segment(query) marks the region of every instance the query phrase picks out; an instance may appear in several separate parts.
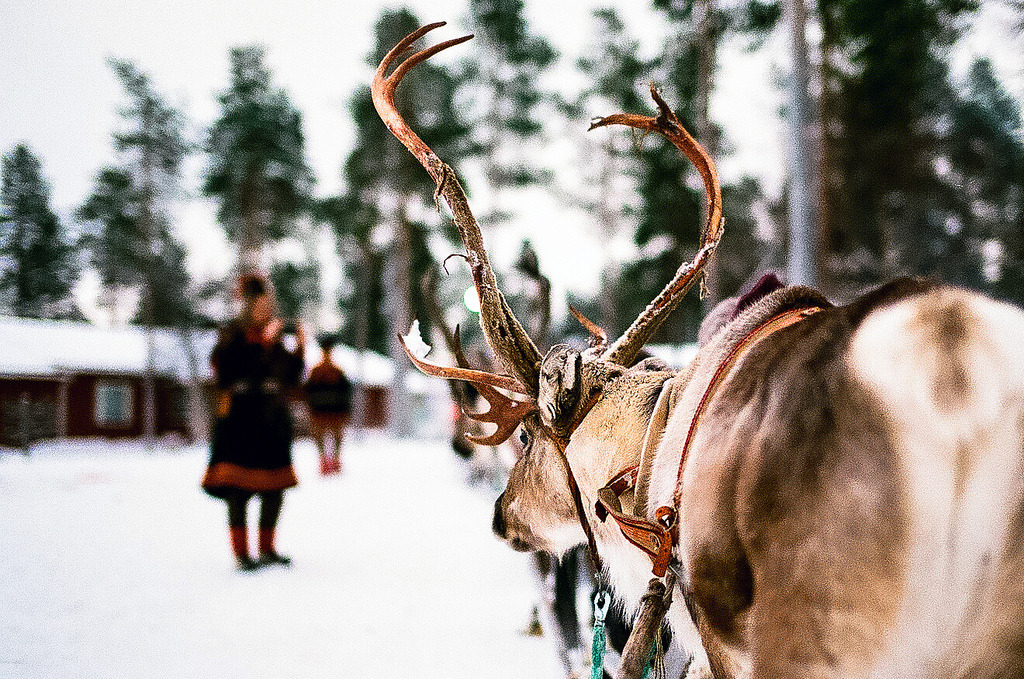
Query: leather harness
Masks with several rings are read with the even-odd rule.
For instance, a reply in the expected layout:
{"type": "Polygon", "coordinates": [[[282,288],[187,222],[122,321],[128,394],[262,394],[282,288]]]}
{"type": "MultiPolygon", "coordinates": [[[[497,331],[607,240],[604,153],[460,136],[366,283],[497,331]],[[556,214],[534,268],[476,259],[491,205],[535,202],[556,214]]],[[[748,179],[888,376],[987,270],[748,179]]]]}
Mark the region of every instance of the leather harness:
{"type": "Polygon", "coordinates": [[[678,528],[676,510],[680,503],[680,484],[685,463],[698,428],[714,396],[740,358],[761,341],[778,331],[795,324],[822,310],[818,305],[786,311],[775,315],[755,328],[738,342],[716,369],[693,414],[682,450],[673,497],[672,506],[661,506],[656,509],[654,520],[624,513],[619,496],[636,486],[640,465],[628,468],[611,479],[608,484],[599,490],[595,508],[598,518],[604,522],[609,514],[616,522],[625,538],[647,554],[652,559],[652,572],[657,577],[663,577],[671,562],[673,545],[678,540],[678,528]]]}
{"type": "Polygon", "coordinates": [[[592,528],[586,516],[579,487],[571,468],[566,452],[571,436],[600,399],[602,394],[599,392],[590,398],[572,423],[567,433],[563,436],[556,434],[546,426],[543,427],[549,436],[556,444],[563,467],[580,524],[587,539],[589,556],[595,573],[601,573],[603,564],[599,554],[592,528]]]}

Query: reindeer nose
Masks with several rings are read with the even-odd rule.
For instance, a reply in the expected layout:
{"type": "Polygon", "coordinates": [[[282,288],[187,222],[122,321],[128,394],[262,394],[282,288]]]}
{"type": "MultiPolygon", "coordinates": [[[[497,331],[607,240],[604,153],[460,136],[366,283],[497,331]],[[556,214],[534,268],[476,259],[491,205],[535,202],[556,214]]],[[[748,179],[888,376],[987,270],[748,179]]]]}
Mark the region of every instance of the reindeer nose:
{"type": "Polygon", "coordinates": [[[506,539],[507,535],[507,526],[503,517],[502,502],[504,495],[504,491],[497,499],[495,502],[493,515],[492,528],[493,532],[501,539],[506,539]]]}

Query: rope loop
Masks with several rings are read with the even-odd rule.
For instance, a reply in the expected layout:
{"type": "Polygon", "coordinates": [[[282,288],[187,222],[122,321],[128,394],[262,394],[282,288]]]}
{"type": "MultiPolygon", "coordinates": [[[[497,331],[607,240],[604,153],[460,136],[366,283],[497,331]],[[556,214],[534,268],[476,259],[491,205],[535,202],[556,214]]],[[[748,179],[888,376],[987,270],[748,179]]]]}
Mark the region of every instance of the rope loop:
{"type": "Polygon", "coordinates": [[[603,679],[604,673],[604,658],[606,650],[606,641],[605,620],[611,601],[611,597],[608,591],[602,588],[594,595],[594,629],[591,659],[591,679],[603,679]]]}

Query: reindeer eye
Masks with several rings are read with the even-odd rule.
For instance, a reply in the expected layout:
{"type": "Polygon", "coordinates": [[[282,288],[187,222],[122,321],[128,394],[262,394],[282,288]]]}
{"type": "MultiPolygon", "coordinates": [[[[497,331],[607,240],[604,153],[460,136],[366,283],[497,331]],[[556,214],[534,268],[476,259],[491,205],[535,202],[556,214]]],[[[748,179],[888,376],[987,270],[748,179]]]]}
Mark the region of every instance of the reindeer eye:
{"type": "Polygon", "coordinates": [[[526,430],[520,429],[519,439],[524,449],[528,448],[530,444],[530,437],[526,430]]]}

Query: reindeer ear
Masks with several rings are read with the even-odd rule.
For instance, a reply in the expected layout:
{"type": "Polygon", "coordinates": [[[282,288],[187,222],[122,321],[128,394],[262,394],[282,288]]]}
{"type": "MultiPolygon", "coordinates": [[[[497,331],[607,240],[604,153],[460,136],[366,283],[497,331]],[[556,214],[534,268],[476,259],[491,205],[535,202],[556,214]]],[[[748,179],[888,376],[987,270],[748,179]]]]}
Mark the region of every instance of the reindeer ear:
{"type": "Polygon", "coordinates": [[[579,403],[581,390],[581,373],[582,359],[581,354],[567,345],[562,344],[552,347],[542,361],[540,370],[538,404],[542,421],[548,426],[557,430],[572,418],[579,403]]]}

